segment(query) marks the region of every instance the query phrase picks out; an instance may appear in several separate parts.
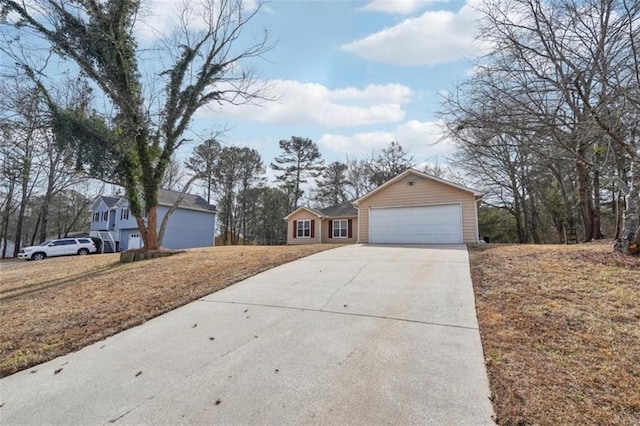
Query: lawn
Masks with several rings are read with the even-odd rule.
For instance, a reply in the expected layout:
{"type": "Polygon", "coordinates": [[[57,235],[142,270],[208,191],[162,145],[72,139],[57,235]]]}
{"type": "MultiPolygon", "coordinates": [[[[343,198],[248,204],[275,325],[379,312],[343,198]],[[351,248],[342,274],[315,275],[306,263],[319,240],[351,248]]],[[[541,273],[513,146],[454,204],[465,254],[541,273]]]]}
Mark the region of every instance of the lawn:
{"type": "Polygon", "coordinates": [[[0,316],[2,320],[0,331],[0,378],[78,349],[128,328],[141,324],[154,317],[238,282],[257,273],[308,255],[339,246],[327,244],[298,246],[231,246],[189,250],[171,257],[124,264],[119,263],[119,254],[111,254],[54,258],[38,262],[4,262],[0,267],[0,316]]]}
{"type": "Polygon", "coordinates": [[[612,243],[564,246],[531,246],[478,245],[470,249],[473,279],[480,327],[490,381],[497,423],[502,425],[555,424],[640,424],[640,257],[631,257],[612,252],[612,243]]]}

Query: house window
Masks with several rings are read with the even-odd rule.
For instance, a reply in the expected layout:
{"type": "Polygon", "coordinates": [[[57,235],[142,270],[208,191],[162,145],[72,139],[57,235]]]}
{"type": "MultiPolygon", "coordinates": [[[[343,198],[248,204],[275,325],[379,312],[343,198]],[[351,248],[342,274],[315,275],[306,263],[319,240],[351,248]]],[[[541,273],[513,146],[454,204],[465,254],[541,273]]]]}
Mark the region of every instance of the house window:
{"type": "Polygon", "coordinates": [[[123,208],[121,211],[120,220],[128,220],[129,218],[129,209],[127,208],[123,208]]]}
{"type": "Polygon", "coordinates": [[[299,220],[301,221],[297,221],[297,237],[300,238],[310,238],[311,236],[311,220],[299,220]]]}
{"type": "Polygon", "coordinates": [[[100,221],[100,212],[94,212],[93,217],[93,222],[97,222],[96,223],[100,221]]]}
{"type": "Polygon", "coordinates": [[[333,230],[333,238],[347,238],[348,236],[348,220],[333,220],[332,228],[333,230]]]}
{"type": "Polygon", "coordinates": [[[103,222],[108,220],[108,211],[106,211],[102,213],[102,220],[103,222]]]}

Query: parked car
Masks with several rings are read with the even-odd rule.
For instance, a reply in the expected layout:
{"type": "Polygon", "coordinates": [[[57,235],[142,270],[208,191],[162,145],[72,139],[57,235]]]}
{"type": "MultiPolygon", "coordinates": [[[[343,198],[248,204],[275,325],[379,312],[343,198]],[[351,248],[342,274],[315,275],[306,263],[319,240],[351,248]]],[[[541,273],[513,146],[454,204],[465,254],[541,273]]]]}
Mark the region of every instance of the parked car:
{"type": "Polygon", "coordinates": [[[18,258],[28,260],[42,260],[48,257],[71,255],[86,255],[90,253],[94,253],[98,250],[91,238],[64,238],[45,241],[39,245],[26,247],[19,249],[18,258]]]}

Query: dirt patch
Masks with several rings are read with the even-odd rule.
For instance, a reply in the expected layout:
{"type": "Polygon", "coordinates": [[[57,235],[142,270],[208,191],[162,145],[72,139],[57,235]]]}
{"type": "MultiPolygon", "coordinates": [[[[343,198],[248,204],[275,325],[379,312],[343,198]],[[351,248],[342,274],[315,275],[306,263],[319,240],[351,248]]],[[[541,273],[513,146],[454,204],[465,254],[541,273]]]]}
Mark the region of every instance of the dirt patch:
{"type": "Polygon", "coordinates": [[[483,245],[470,248],[473,281],[480,327],[498,424],[511,425],[546,424],[640,424],[640,258],[612,252],[613,242],[566,246],[521,246],[483,245]]]}
{"type": "Polygon", "coordinates": [[[2,320],[0,331],[0,378],[73,351],[100,340],[268,269],[339,245],[324,244],[297,246],[231,246],[188,250],[170,257],[124,264],[119,262],[119,254],[112,254],[56,258],[38,262],[24,262],[10,268],[0,268],[0,316],[2,320]]]}

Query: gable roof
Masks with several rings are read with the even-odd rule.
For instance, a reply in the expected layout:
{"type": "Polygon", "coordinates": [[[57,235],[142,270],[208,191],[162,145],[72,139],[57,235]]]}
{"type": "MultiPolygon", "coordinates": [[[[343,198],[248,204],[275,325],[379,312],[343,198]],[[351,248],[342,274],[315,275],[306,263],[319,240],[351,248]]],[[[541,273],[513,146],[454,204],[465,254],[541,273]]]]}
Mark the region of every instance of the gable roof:
{"type": "MultiPolygon", "coordinates": [[[[183,199],[178,207],[178,208],[210,212],[216,212],[216,207],[207,203],[205,199],[200,196],[193,194],[185,193],[183,199]]],[[[181,192],[162,189],[160,189],[158,193],[158,204],[165,206],[172,206],[181,194],[181,192]]],[[[124,197],[118,197],[98,196],[92,206],[92,210],[101,201],[110,209],[119,207],[119,206],[128,200],[124,197]]]]}
{"type": "Polygon", "coordinates": [[[309,207],[303,206],[296,208],[293,212],[292,212],[283,218],[287,220],[293,215],[298,212],[302,210],[305,210],[311,213],[320,218],[322,218],[324,214],[320,211],[309,207]]]}
{"type": "Polygon", "coordinates": [[[315,209],[310,207],[304,206],[299,207],[284,218],[286,220],[287,220],[296,213],[302,210],[305,210],[321,219],[329,217],[346,217],[357,216],[358,212],[356,207],[353,206],[352,201],[348,201],[341,204],[334,206],[329,207],[322,209],[315,209]]]}
{"type": "MultiPolygon", "coordinates": [[[[208,204],[206,200],[200,196],[193,194],[185,193],[183,199],[178,208],[183,208],[197,210],[216,211],[215,206],[208,204]]],[[[160,189],[158,193],[158,204],[169,206],[173,205],[182,192],[160,189]]]]}
{"type": "Polygon", "coordinates": [[[409,175],[414,175],[418,177],[435,181],[458,189],[467,192],[471,193],[477,198],[482,198],[482,193],[478,191],[459,185],[414,169],[408,169],[386,182],[382,185],[366,194],[353,202],[354,206],[358,206],[360,202],[381,191],[393,184],[401,180],[409,175]]]}
{"type": "Polygon", "coordinates": [[[93,210],[97,207],[98,204],[102,202],[108,209],[111,209],[115,207],[121,199],[118,197],[113,197],[101,195],[98,195],[92,204],[90,209],[93,210]]]}
{"type": "Polygon", "coordinates": [[[353,206],[352,201],[348,201],[338,205],[325,208],[319,210],[323,215],[329,217],[338,217],[357,216],[358,212],[357,208],[353,206]]]}
{"type": "Polygon", "coordinates": [[[119,198],[117,197],[104,196],[100,196],[100,197],[109,209],[115,206],[119,200],[119,198]]]}

